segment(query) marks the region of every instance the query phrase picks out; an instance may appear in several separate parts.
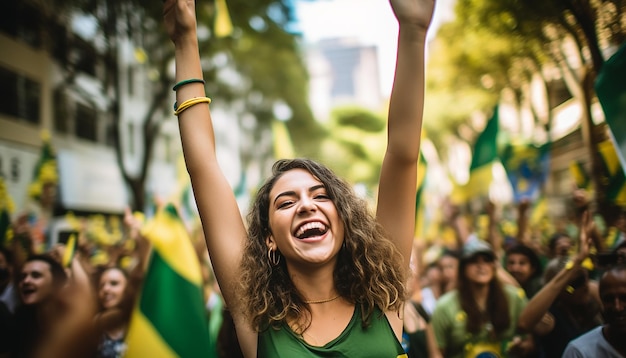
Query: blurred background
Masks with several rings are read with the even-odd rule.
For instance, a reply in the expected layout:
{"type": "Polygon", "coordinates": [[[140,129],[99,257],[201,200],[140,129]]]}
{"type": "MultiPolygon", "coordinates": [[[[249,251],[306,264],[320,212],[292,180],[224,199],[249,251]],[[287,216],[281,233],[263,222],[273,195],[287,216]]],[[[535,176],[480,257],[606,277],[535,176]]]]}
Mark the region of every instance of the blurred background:
{"type": "MultiPolygon", "coordinates": [[[[540,0],[438,0],[428,45],[427,86],[420,180],[416,201],[421,217],[415,236],[429,240],[440,240],[441,203],[450,201],[478,216],[490,203],[496,203],[504,215],[522,201],[531,201],[537,226],[544,220],[554,226],[567,221],[573,188],[588,190],[599,213],[609,222],[624,202],[624,173],[619,146],[620,134],[611,126],[597,89],[606,63],[621,47],[626,35],[626,0],[540,0]],[[488,173],[479,178],[476,168],[488,173]]],[[[187,222],[195,222],[195,206],[183,162],[177,124],[173,111],[173,47],[161,26],[161,2],[138,0],[21,0],[0,3],[0,167],[3,219],[9,221],[21,213],[30,212],[34,222],[44,217],[47,240],[55,240],[56,233],[71,227],[72,218],[120,218],[126,206],[150,215],[160,203],[173,202],[181,208],[187,222]]],[[[350,181],[363,196],[374,201],[379,168],[385,146],[385,121],[395,57],[397,24],[385,0],[198,0],[199,35],[207,94],[212,100],[219,159],[244,211],[275,158],[302,156],[320,160],[350,181]]],[[[609,87],[626,78],[623,71],[604,75],[609,87]]],[[[116,241],[116,230],[109,227],[105,240],[116,241]]]]}

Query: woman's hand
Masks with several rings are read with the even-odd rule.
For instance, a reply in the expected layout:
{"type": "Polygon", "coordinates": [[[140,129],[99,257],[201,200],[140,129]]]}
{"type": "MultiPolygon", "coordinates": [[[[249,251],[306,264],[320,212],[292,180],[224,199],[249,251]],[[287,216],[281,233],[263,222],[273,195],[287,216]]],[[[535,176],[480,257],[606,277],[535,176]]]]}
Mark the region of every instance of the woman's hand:
{"type": "Polygon", "coordinates": [[[431,22],[434,10],[435,0],[389,0],[399,24],[413,24],[421,28],[425,32],[426,32],[431,22]]]}
{"type": "Polygon", "coordinates": [[[188,35],[192,35],[195,39],[196,24],[195,1],[193,0],[164,0],[163,14],[164,22],[167,32],[174,44],[178,44],[180,40],[184,38],[188,35]]]}

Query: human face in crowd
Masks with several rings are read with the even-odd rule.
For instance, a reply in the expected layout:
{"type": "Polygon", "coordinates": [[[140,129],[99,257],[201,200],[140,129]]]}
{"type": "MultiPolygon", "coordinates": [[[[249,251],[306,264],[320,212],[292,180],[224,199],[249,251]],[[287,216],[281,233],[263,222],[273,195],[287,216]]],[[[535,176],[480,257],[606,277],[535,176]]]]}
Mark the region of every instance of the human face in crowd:
{"type": "Polygon", "coordinates": [[[108,309],[118,306],[122,300],[127,284],[127,278],[118,268],[112,268],[106,270],[100,277],[98,293],[98,297],[103,308],[108,309]]]}
{"type": "Polygon", "coordinates": [[[268,245],[273,248],[278,248],[282,256],[286,258],[288,265],[308,264],[322,264],[331,261],[335,261],[344,239],[344,225],[340,219],[335,204],[328,196],[324,184],[307,171],[303,169],[294,169],[284,173],[276,182],[270,192],[269,223],[271,233],[267,240],[268,245]]]}
{"type": "Polygon", "coordinates": [[[525,284],[532,276],[535,270],[531,264],[529,258],[525,255],[518,253],[512,253],[507,256],[506,265],[506,270],[521,284],[525,284]]]}
{"type": "Polygon", "coordinates": [[[495,271],[495,266],[493,258],[483,254],[477,254],[469,258],[465,266],[464,273],[465,276],[468,281],[474,284],[481,285],[488,285],[494,277],[495,271]]]}
{"type": "Polygon", "coordinates": [[[433,286],[438,285],[441,283],[442,279],[442,271],[439,266],[432,265],[427,268],[425,274],[425,284],[429,286],[433,286]]]}
{"type": "Polygon", "coordinates": [[[442,281],[444,285],[453,285],[456,283],[458,272],[458,259],[452,256],[444,255],[439,260],[439,266],[441,270],[441,275],[442,281]]]}
{"type": "Polygon", "coordinates": [[[606,323],[610,325],[614,333],[619,332],[622,338],[626,337],[626,269],[622,268],[617,270],[610,270],[605,273],[600,282],[600,296],[603,308],[603,315],[606,323]]]}
{"type": "Polygon", "coordinates": [[[55,290],[50,265],[44,261],[34,260],[26,263],[22,269],[19,284],[19,289],[21,300],[24,305],[32,305],[40,303],[52,297],[55,290]]]}
{"type": "Polygon", "coordinates": [[[572,247],[572,239],[566,236],[561,236],[555,243],[554,249],[555,251],[555,255],[558,256],[566,256],[569,254],[570,250],[572,247]]]}

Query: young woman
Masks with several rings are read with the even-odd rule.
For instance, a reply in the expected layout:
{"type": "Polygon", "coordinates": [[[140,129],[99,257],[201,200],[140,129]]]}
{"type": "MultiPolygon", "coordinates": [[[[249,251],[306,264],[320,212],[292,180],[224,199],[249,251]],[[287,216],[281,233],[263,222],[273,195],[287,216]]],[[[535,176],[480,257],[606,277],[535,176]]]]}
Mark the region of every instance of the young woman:
{"type": "Polygon", "coordinates": [[[213,267],[226,303],[232,313],[242,351],[246,357],[311,356],[340,354],[357,357],[396,357],[404,353],[400,344],[402,329],[401,310],[406,299],[404,285],[409,264],[414,230],[414,200],[424,97],[424,50],[427,30],[431,20],[434,0],[392,0],[391,4],[399,24],[398,45],[395,79],[390,102],[387,149],[382,166],[376,216],[371,215],[366,203],[357,196],[349,185],[319,163],[304,159],[278,161],[273,168],[273,175],[260,189],[248,218],[248,231],[244,224],[232,190],[218,165],[211,116],[203,87],[196,29],[195,2],[188,0],[166,0],[164,7],[164,22],[175,47],[178,114],[183,148],[213,267]]]}
{"type": "Polygon", "coordinates": [[[486,242],[475,239],[464,246],[459,266],[457,288],[440,298],[433,314],[432,322],[437,342],[443,356],[453,358],[487,356],[505,357],[514,352],[522,355],[535,349],[531,338],[516,336],[517,318],[526,304],[526,299],[521,289],[501,283],[496,272],[497,266],[495,253],[486,242]]]}
{"type": "Polygon", "coordinates": [[[96,321],[101,337],[100,343],[98,347],[98,358],[116,358],[121,357],[125,349],[125,345],[124,340],[129,322],[133,299],[128,289],[129,278],[125,271],[117,267],[110,267],[105,269],[101,272],[97,281],[98,289],[98,297],[99,311],[96,316],[96,321]]]}
{"type": "MultiPolygon", "coordinates": [[[[140,234],[141,223],[134,216],[130,209],[126,208],[124,218],[124,222],[127,232],[127,239],[135,241],[134,250],[129,253],[134,263],[127,271],[117,266],[107,266],[100,269],[95,279],[98,311],[95,316],[94,322],[99,336],[99,343],[97,349],[97,358],[115,358],[122,357],[126,349],[125,339],[133,307],[138,293],[137,289],[141,287],[144,276],[144,266],[150,251],[150,242],[140,234]]],[[[113,250],[111,262],[117,262],[122,251],[113,250]]]]}

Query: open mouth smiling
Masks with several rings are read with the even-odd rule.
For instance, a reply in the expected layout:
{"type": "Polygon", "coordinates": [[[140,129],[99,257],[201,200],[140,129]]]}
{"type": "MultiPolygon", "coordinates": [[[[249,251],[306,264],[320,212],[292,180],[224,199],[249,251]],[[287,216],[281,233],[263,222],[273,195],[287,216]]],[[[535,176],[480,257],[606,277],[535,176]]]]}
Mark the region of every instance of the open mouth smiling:
{"type": "Polygon", "coordinates": [[[35,293],[36,291],[37,290],[33,287],[23,287],[21,290],[22,295],[25,297],[27,297],[35,293]]]}
{"type": "Polygon", "coordinates": [[[321,236],[325,234],[328,230],[327,226],[320,222],[308,222],[299,227],[295,232],[294,236],[299,239],[306,239],[321,236]]]}

